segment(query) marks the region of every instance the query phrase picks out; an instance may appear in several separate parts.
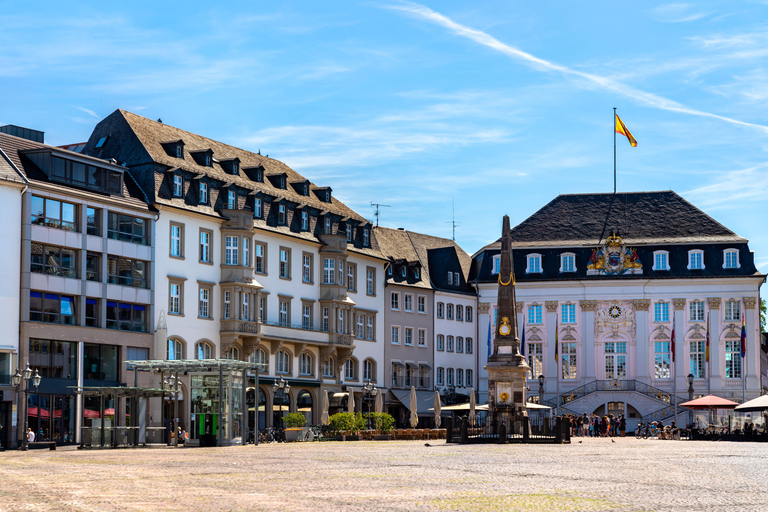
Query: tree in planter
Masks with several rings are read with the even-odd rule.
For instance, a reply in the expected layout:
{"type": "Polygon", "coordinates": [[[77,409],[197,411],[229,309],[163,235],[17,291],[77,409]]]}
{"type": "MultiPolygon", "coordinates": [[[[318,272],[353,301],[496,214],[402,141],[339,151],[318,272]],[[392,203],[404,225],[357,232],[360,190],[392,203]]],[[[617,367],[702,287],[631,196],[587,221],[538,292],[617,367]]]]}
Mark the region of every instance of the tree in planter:
{"type": "Polygon", "coordinates": [[[346,431],[356,433],[363,429],[365,424],[365,421],[360,413],[356,413],[354,414],[346,412],[347,413],[338,413],[329,417],[329,428],[332,430],[342,432],[346,431]]]}
{"type": "Polygon", "coordinates": [[[375,429],[380,431],[383,434],[388,434],[392,431],[394,424],[394,418],[390,414],[386,413],[370,413],[368,415],[371,419],[375,429]]]}
{"type": "Polygon", "coordinates": [[[283,426],[286,428],[299,428],[304,427],[306,423],[306,419],[303,413],[298,412],[294,413],[290,413],[283,418],[283,426]]]}

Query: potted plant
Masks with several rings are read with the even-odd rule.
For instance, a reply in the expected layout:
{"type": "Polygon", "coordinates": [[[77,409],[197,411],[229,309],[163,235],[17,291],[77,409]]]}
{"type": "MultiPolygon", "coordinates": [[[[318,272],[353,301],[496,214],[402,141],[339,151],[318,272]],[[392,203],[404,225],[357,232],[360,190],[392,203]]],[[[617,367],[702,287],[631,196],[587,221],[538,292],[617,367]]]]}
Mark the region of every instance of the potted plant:
{"type": "Polygon", "coordinates": [[[389,413],[370,413],[370,417],[375,428],[379,433],[374,436],[374,440],[391,440],[391,432],[394,426],[394,419],[389,413]]]}
{"type": "Polygon", "coordinates": [[[365,421],[360,413],[338,413],[333,415],[329,419],[329,425],[330,429],[338,432],[339,436],[338,440],[359,440],[363,437],[359,434],[365,425],[365,421]]]}
{"type": "Polygon", "coordinates": [[[303,413],[295,412],[297,413],[289,413],[287,416],[283,417],[283,423],[285,430],[285,436],[286,442],[304,440],[306,419],[303,413]]]}

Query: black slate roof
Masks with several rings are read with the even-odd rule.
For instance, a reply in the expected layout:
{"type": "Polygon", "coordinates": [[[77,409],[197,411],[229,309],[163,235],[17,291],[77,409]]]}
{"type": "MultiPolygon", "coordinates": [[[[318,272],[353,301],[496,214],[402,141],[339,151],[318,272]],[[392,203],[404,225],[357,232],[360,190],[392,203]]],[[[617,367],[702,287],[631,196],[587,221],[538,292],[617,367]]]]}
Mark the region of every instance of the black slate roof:
{"type": "MultiPolygon", "coordinates": [[[[608,237],[612,230],[618,230],[625,243],[634,245],[643,244],[748,242],[672,191],[652,192],[609,193],[593,194],[568,194],[560,195],[511,230],[513,247],[582,246],[593,247],[608,237]]],[[[480,250],[500,248],[500,239],[480,250]]]]}

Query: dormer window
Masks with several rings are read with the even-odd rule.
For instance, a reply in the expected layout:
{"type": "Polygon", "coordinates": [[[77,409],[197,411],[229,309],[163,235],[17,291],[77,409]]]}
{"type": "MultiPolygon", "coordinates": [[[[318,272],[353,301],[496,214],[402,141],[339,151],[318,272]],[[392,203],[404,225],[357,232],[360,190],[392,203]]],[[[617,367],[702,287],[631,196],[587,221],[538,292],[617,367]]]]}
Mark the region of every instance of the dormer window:
{"type": "Polygon", "coordinates": [[[173,197],[182,197],[183,193],[183,177],[177,174],[173,176],[173,197]]]}
{"type": "Polygon", "coordinates": [[[199,203],[202,204],[207,204],[208,202],[208,184],[204,182],[200,182],[199,185],[199,203]]]}
{"type": "Polygon", "coordinates": [[[453,273],[452,271],[448,271],[447,276],[447,281],[448,285],[453,285],[453,273]]]}
{"type": "Polygon", "coordinates": [[[670,270],[668,259],[668,251],[654,251],[654,264],[651,270],[658,271],[666,271],[670,270]]]}
{"type": "Polygon", "coordinates": [[[727,249],[723,251],[724,255],[724,259],[723,268],[730,269],[740,268],[739,257],[739,251],[736,249],[727,249]]]}
{"type": "Polygon", "coordinates": [[[370,247],[370,243],[369,232],[368,228],[363,229],[363,246],[366,247],[370,247]]]}
{"type": "Polygon", "coordinates": [[[332,225],[331,218],[326,216],[324,220],[324,233],[327,234],[331,234],[332,225]]]}
{"type": "Polygon", "coordinates": [[[325,201],[327,202],[331,202],[331,194],[330,190],[327,190],[325,193],[325,201]]]}
{"type": "Polygon", "coordinates": [[[347,223],[346,226],[346,237],[348,242],[351,242],[352,240],[352,228],[351,224],[347,223]]]}
{"type": "Polygon", "coordinates": [[[493,256],[491,273],[495,275],[500,273],[500,255],[493,256]]]}
{"type": "Polygon", "coordinates": [[[414,271],[414,278],[418,280],[419,278],[420,280],[420,272],[418,268],[415,268],[414,271]]]}
{"type": "Polygon", "coordinates": [[[254,198],[254,217],[257,218],[261,218],[262,216],[262,199],[258,197],[254,198]]]}
{"type": "Polygon", "coordinates": [[[306,210],[302,210],[301,215],[301,227],[302,231],[306,231],[309,230],[309,214],[306,210]]]}
{"type": "Polygon", "coordinates": [[[388,276],[392,276],[393,274],[393,268],[391,263],[387,268],[387,274],[388,276]]]}
{"type": "Polygon", "coordinates": [[[227,208],[233,210],[237,208],[236,197],[236,192],[233,190],[228,190],[227,199],[227,208]]]}
{"type": "Polygon", "coordinates": [[[455,273],[454,274],[454,284],[458,286],[459,285],[461,284],[461,274],[457,272],[455,273]]]}
{"type": "Polygon", "coordinates": [[[175,150],[177,159],[178,158],[183,158],[183,147],[181,144],[177,144],[175,150]]]}
{"type": "Polygon", "coordinates": [[[702,270],[705,268],[703,258],[703,250],[695,249],[697,250],[690,250],[688,253],[688,264],[687,268],[690,270],[702,270]]]}
{"type": "Polygon", "coordinates": [[[279,180],[279,188],[284,189],[286,188],[286,178],[283,176],[281,176],[279,180]]]}
{"type": "Polygon", "coordinates": [[[286,206],[282,204],[281,204],[279,205],[278,206],[278,225],[285,225],[286,223],[286,206]]]}
{"type": "Polygon", "coordinates": [[[304,196],[308,196],[309,194],[309,184],[307,183],[305,183],[303,187],[303,194],[304,196]]]}
{"type": "Polygon", "coordinates": [[[529,254],[527,257],[527,266],[526,273],[542,273],[541,258],[541,254],[529,254]]]}
{"type": "Polygon", "coordinates": [[[402,278],[406,278],[407,274],[407,270],[405,266],[404,265],[401,269],[401,276],[402,278]]]}
{"type": "Polygon", "coordinates": [[[239,174],[239,162],[237,161],[233,161],[232,166],[232,173],[236,175],[239,174]]]}
{"type": "Polygon", "coordinates": [[[561,263],[559,271],[562,272],[576,272],[575,259],[575,253],[562,253],[560,259],[561,257],[561,263]]]}
{"type": "Polygon", "coordinates": [[[206,153],[204,156],[204,165],[209,167],[212,165],[211,162],[211,155],[210,153],[206,153]]]}

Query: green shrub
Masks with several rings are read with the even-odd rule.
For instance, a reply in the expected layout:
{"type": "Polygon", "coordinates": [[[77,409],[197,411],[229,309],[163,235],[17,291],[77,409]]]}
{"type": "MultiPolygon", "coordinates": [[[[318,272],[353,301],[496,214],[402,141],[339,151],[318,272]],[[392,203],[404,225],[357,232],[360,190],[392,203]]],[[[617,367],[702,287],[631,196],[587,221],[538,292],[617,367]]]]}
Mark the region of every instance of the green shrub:
{"type": "Polygon", "coordinates": [[[306,422],[306,419],[303,413],[295,412],[297,413],[289,413],[287,416],[283,417],[283,426],[286,428],[297,428],[305,426],[306,422]]]}
{"type": "Polygon", "coordinates": [[[343,413],[338,413],[329,417],[329,426],[331,430],[357,432],[363,429],[365,425],[365,421],[363,418],[361,413],[350,413],[347,412],[343,413]]]}
{"type": "Polygon", "coordinates": [[[370,413],[368,416],[370,417],[374,429],[381,431],[384,434],[388,434],[392,431],[394,424],[394,418],[390,414],[386,413],[370,413]]]}

